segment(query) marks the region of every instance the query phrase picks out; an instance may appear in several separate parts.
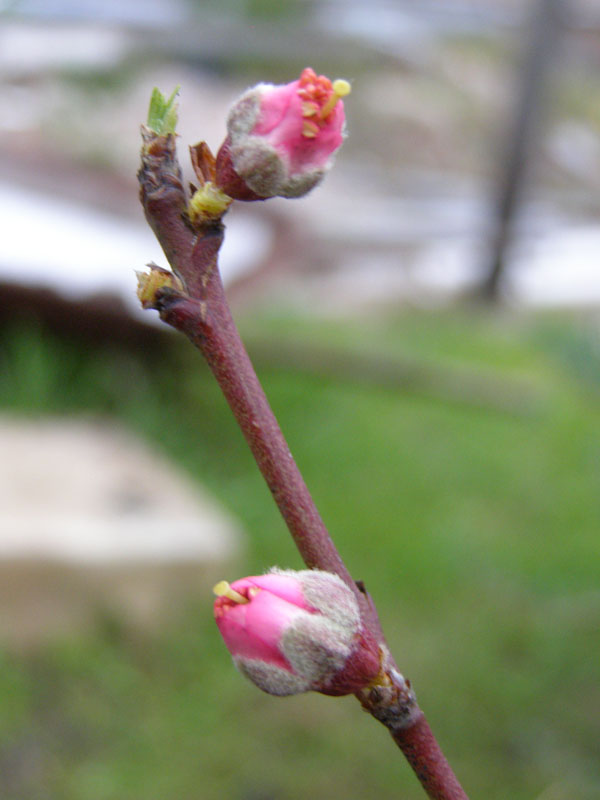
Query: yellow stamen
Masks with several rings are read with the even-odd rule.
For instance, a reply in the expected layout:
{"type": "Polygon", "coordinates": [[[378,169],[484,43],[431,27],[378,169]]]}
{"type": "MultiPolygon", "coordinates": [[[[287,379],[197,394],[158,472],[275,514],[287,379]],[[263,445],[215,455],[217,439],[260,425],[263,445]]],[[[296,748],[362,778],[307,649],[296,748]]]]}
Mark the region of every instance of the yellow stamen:
{"type": "Polygon", "coordinates": [[[319,115],[321,119],[326,119],[335,107],[339,99],[348,95],[351,91],[351,84],[347,81],[342,79],[338,79],[333,82],[332,87],[333,92],[323,107],[322,107],[319,115]]]}
{"type": "Polygon", "coordinates": [[[241,604],[245,604],[249,602],[249,600],[230,586],[228,582],[223,580],[219,582],[213,587],[213,591],[216,596],[221,596],[226,597],[236,603],[241,604]]]}
{"type": "Polygon", "coordinates": [[[302,130],[302,135],[308,138],[314,138],[318,135],[319,131],[318,125],[310,120],[304,120],[302,130]]]}
{"type": "Polygon", "coordinates": [[[302,104],[302,116],[307,117],[314,116],[319,110],[318,104],[312,101],[303,101],[302,104]]]}

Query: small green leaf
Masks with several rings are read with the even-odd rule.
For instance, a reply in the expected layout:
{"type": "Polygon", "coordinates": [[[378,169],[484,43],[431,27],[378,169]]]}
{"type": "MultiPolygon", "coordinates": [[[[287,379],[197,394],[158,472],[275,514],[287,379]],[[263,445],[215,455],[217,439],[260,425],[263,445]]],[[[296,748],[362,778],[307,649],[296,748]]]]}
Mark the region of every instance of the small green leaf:
{"type": "Polygon", "coordinates": [[[177,86],[167,99],[157,87],[153,88],[148,112],[147,127],[159,135],[174,134],[178,120],[177,115],[177,111],[178,107],[175,101],[181,86],[177,86]]]}

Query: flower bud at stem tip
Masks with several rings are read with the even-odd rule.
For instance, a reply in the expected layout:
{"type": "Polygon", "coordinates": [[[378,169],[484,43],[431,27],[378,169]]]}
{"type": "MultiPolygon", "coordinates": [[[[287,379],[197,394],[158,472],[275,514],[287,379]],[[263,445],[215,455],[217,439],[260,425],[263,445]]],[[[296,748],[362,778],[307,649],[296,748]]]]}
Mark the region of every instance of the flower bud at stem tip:
{"type": "Polygon", "coordinates": [[[342,79],[332,81],[324,75],[317,75],[312,68],[306,67],[295,81],[282,85],[260,84],[247,90],[234,104],[229,113],[227,124],[228,134],[216,157],[215,186],[231,198],[243,200],[262,200],[272,197],[301,197],[318,185],[332,165],[334,155],[342,144],[345,137],[345,113],[343,100],[351,91],[351,83],[342,79]]]}
{"type": "Polygon", "coordinates": [[[223,580],[217,583],[213,588],[213,592],[216,596],[225,597],[238,604],[245,604],[250,601],[230,586],[228,582],[223,580]]]}

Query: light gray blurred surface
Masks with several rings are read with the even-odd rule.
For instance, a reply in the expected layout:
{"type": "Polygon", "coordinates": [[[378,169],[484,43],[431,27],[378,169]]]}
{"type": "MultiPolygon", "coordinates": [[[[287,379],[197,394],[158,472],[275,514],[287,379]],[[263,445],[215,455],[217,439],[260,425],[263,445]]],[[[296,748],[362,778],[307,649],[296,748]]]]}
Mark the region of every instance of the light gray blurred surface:
{"type": "Polygon", "coordinates": [[[210,597],[210,587],[223,573],[224,566],[238,555],[244,538],[239,524],[219,503],[156,450],[111,422],[50,418],[31,420],[8,417],[0,418],[0,633],[5,637],[49,634],[82,622],[103,607],[145,625],[160,621],[171,607],[201,591],[210,597]]]}
{"type": "MultiPolygon", "coordinates": [[[[254,278],[270,256],[281,220],[301,231],[306,247],[294,249],[295,272],[274,265],[261,289],[269,301],[344,313],[376,304],[444,302],[471,290],[480,280],[492,223],[495,172],[513,108],[528,20],[535,2],[487,2],[369,3],[332,0],[293,4],[300,16],[248,19],[244,3],[165,4],[155,3],[18,3],[0,31],[1,87],[6,98],[0,128],[6,147],[0,158],[0,212],[6,223],[0,246],[0,279],[52,287],[71,296],[113,289],[136,311],[134,271],[152,259],[165,266],[163,255],[144,224],[137,199],[138,126],[144,117],[152,85],[167,91],[181,83],[180,158],[189,174],[186,146],[204,138],[214,150],[224,138],[227,109],[235,96],[253,81],[294,79],[300,57],[320,70],[322,56],[354,84],[347,102],[349,137],[324,185],[303,200],[234,206],[229,215],[221,265],[226,282],[254,278]],[[102,176],[111,176],[116,185],[95,186],[102,176]]],[[[536,166],[514,234],[503,287],[506,300],[525,307],[589,305],[600,302],[598,195],[600,176],[600,130],[591,112],[597,75],[593,2],[572,3],[563,55],[556,58],[557,79],[534,155],[536,166]]]]}

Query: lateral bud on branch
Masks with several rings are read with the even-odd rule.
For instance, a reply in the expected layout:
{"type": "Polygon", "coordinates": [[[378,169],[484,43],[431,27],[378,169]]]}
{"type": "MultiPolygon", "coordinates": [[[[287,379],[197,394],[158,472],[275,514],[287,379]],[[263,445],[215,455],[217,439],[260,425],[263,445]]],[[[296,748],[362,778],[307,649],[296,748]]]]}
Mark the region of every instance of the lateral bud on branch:
{"type": "Polygon", "coordinates": [[[151,309],[156,308],[159,299],[167,294],[175,294],[183,296],[185,291],[182,283],[174,273],[151,263],[149,273],[136,272],[138,281],[137,294],[141,304],[144,309],[151,309]]]}
{"type": "Polygon", "coordinates": [[[217,598],[213,607],[217,625],[238,669],[264,692],[280,696],[301,693],[311,690],[334,696],[354,693],[369,685],[379,674],[381,651],[374,638],[363,624],[355,594],[337,575],[321,570],[281,570],[273,567],[268,574],[237,580],[231,585],[222,580],[214,589],[217,598]]]}

